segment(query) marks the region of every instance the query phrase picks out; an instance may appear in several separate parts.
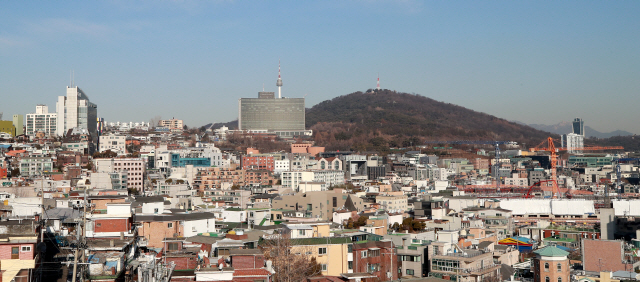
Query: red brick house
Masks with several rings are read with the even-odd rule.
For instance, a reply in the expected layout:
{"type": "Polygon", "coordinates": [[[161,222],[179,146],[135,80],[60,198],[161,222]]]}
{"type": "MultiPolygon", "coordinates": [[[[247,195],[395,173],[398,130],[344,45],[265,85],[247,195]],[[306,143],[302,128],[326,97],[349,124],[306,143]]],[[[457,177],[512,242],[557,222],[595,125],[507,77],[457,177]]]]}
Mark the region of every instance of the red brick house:
{"type": "Polygon", "coordinates": [[[36,260],[35,247],[37,240],[37,235],[13,235],[9,236],[5,235],[0,235],[0,259],[3,263],[0,265],[1,277],[2,281],[11,281],[15,279],[15,282],[27,282],[31,281],[30,269],[34,269],[36,260]]]}
{"type": "Polygon", "coordinates": [[[396,249],[391,241],[370,241],[353,245],[353,259],[354,257],[353,270],[354,273],[369,273],[378,277],[382,281],[397,280],[397,272],[398,266],[396,249]]]}

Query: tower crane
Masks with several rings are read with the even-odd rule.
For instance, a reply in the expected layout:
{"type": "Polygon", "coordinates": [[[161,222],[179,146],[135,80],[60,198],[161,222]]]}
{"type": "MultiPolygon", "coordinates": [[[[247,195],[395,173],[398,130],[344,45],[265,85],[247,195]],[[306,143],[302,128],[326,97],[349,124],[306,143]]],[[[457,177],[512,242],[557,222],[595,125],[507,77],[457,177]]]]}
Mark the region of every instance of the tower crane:
{"type": "Polygon", "coordinates": [[[451,140],[447,141],[426,141],[425,144],[442,144],[465,145],[493,145],[495,148],[495,154],[494,173],[496,173],[496,183],[498,191],[500,187],[500,180],[498,177],[498,172],[500,165],[500,150],[499,145],[507,145],[505,144],[513,145],[517,145],[517,142],[511,141],[496,141],[474,140],[451,140]]]}
{"type": "MultiPolygon", "coordinates": [[[[559,193],[557,185],[557,173],[556,169],[557,163],[557,152],[561,151],[565,151],[569,149],[578,151],[601,150],[623,150],[624,148],[620,146],[611,146],[607,147],[601,146],[585,147],[579,148],[575,147],[567,148],[559,147],[555,147],[553,137],[548,137],[546,141],[541,142],[540,144],[535,147],[528,149],[532,152],[541,151],[545,151],[550,152],[551,172],[551,180],[553,180],[553,189],[559,193]]],[[[608,198],[608,189],[605,189],[605,200],[609,199],[608,198]]]]}

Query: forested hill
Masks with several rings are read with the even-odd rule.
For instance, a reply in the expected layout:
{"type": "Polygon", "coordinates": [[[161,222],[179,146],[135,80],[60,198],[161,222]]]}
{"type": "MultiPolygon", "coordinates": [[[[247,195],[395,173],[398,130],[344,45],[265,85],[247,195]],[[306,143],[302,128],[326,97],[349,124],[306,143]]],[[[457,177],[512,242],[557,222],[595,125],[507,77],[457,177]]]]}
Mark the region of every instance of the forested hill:
{"type": "MultiPolygon", "coordinates": [[[[547,138],[551,134],[525,125],[518,124],[507,120],[452,104],[441,102],[422,96],[386,90],[365,93],[356,92],[319,103],[306,111],[306,126],[314,131],[314,136],[318,145],[323,145],[331,149],[355,149],[364,150],[387,146],[394,147],[403,147],[409,144],[416,145],[425,140],[497,140],[523,142],[530,146],[535,146],[547,138]]],[[[537,110],[524,108],[521,110],[537,110]]],[[[553,138],[559,138],[554,133],[553,138]]]]}

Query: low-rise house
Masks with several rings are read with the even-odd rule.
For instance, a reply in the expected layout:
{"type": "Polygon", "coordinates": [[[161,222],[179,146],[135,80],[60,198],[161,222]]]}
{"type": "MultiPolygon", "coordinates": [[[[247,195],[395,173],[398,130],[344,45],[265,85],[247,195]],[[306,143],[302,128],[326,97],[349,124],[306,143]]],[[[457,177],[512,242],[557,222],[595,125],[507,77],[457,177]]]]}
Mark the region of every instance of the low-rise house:
{"type": "Polygon", "coordinates": [[[396,249],[392,241],[367,241],[365,242],[353,244],[354,265],[353,270],[354,273],[369,273],[376,276],[381,281],[386,281],[397,280],[398,276],[398,261],[396,249]]]}

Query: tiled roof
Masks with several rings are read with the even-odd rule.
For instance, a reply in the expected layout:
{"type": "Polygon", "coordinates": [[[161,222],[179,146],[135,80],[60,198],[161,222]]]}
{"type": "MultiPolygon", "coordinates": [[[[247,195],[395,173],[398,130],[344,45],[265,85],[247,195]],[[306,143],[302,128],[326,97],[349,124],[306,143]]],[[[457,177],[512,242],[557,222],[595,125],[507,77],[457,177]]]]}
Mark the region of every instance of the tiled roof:
{"type": "Polygon", "coordinates": [[[537,254],[541,256],[554,257],[565,257],[569,255],[569,252],[564,251],[554,246],[547,246],[547,247],[534,251],[537,254]]]}
{"type": "Polygon", "coordinates": [[[234,272],[234,278],[236,277],[249,276],[270,276],[271,274],[270,272],[264,269],[235,269],[234,272]]]}

